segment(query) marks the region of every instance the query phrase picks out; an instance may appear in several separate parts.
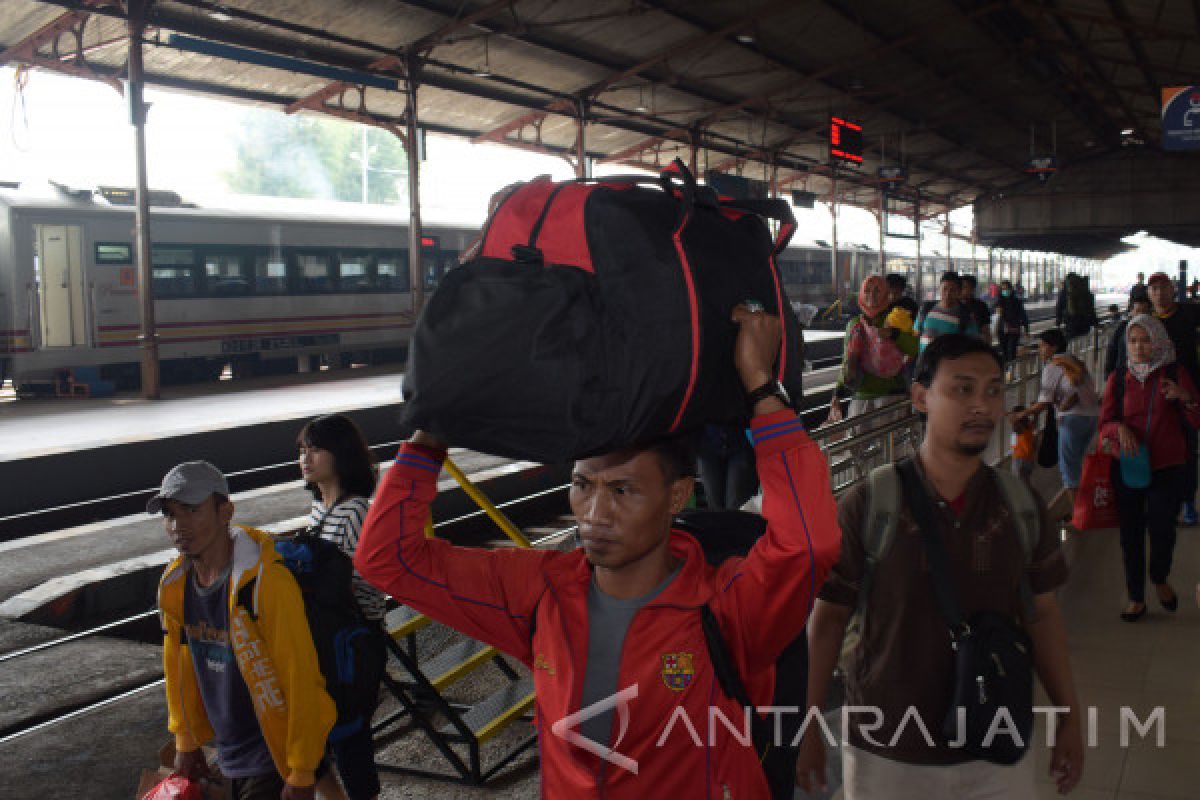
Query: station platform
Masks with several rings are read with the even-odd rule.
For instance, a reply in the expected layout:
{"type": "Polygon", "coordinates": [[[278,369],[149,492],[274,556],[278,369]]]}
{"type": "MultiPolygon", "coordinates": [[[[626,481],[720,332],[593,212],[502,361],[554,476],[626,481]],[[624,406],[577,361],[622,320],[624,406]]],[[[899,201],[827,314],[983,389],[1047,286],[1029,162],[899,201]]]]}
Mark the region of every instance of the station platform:
{"type": "Polygon", "coordinates": [[[395,365],[163,387],[161,400],[148,401],[133,393],[107,398],[33,398],[0,403],[0,461],[14,461],[84,449],[153,440],[290,419],[304,420],[320,414],[400,404],[403,376],[395,365]],[[35,425],[39,435],[29,435],[35,425]]]}

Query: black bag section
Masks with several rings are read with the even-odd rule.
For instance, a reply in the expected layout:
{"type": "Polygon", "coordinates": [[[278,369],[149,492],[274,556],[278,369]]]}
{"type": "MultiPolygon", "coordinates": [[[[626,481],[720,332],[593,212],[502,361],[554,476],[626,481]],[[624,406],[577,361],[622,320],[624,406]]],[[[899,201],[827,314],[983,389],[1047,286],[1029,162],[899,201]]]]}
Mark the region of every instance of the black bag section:
{"type": "Polygon", "coordinates": [[[802,395],[802,334],[772,257],[786,245],[796,223],[784,201],[722,201],[678,164],[659,181],[630,177],[556,183],[543,179],[529,182],[508,193],[491,213],[475,256],[445,276],[423,310],[413,335],[404,392],[403,428],[427,430],[458,446],[513,458],[554,463],[643,443],[666,434],[693,431],[710,422],[745,425],[751,412],[732,360],[737,327],[730,318],[734,305],[751,298],[782,317],[785,343],[776,372],[797,405],[802,395]],[[773,240],[765,217],[781,220],[780,235],[773,240]]]}
{"type": "Polygon", "coordinates": [[[1033,733],[1033,657],[1031,637],[1010,617],[996,611],[981,610],[964,621],[954,588],[949,559],[939,535],[933,505],[911,459],[903,459],[897,466],[905,496],[922,533],[934,592],[940,609],[949,630],[955,661],[952,701],[941,731],[946,743],[982,760],[1005,765],[1017,764],[1028,750],[1033,733]],[[998,724],[997,731],[989,744],[983,744],[1001,710],[1006,710],[1013,725],[998,724]],[[1020,743],[1011,734],[1013,728],[1017,731],[1020,743]]]}
{"type": "MultiPolygon", "coordinates": [[[[808,649],[805,632],[801,632],[777,657],[772,706],[798,709],[797,713],[781,713],[780,747],[775,747],[774,721],[762,717],[756,712],[751,713],[752,738],[774,800],[790,800],[795,790],[795,770],[799,748],[791,746],[803,722],[807,706],[808,649]]],[[[765,520],[759,515],[741,511],[706,511],[688,510],[676,516],[674,527],[692,535],[700,542],[708,562],[716,567],[733,556],[745,556],[766,530],[765,520]]],[[[717,620],[709,606],[705,605],[701,612],[706,644],[716,677],[724,693],[744,707],[754,708],[717,620]]]]}
{"type": "MultiPolygon", "coordinates": [[[[337,720],[329,735],[329,742],[336,742],[370,725],[378,700],[378,691],[385,668],[386,652],[380,627],[364,617],[354,597],[352,587],[353,565],[350,557],[335,544],[309,532],[292,537],[276,539],[275,548],[299,586],[325,686],[337,709],[337,720]]],[[[256,619],[258,614],[253,602],[255,581],[251,581],[239,591],[238,602],[256,619]]]]}
{"type": "Polygon", "coordinates": [[[1058,463],[1058,434],[1055,411],[1051,408],[1046,416],[1038,446],[1036,457],[1037,464],[1042,467],[1051,468],[1056,467],[1058,463]]]}

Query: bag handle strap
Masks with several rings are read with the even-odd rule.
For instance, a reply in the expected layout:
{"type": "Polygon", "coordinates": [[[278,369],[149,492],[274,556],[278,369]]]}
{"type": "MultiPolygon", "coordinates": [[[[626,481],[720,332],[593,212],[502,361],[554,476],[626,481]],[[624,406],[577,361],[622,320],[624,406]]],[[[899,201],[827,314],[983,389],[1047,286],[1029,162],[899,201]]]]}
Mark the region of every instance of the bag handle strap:
{"type": "Polygon", "coordinates": [[[758,713],[749,696],[715,614],[707,603],[701,607],[701,622],[707,648],[716,678],[723,693],[742,707],[750,710],[750,718],[752,738],[757,748],[761,747],[760,760],[764,758],[772,745],[772,733],[767,723],[758,713]]]}
{"type": "Polygon", "coordinates": [[[933,589],[944,620],[950,630],[952,640],[957,643],[961,638],[970,633],[970,628],[965,622],[955,593],[951,583],[951,572],[948,555],[938,533],[939,526],[930,496],[917,472],[913,459],[909,458],[901,461],[897,466],[905,496],[908,500],[915,519],[921,532],[930,569],[933,589]]]}

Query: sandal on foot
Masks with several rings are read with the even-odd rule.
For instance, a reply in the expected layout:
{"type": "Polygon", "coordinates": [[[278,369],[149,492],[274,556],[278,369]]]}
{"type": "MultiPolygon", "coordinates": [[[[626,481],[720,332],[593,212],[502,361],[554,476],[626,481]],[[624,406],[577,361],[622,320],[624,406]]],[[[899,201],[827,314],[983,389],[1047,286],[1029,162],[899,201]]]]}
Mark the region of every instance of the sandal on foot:
{"type": "Polygon", "coordinates": [[[1121,612],[1120,617],[1123,621],[1131,623],[1136,622],[1142,618],[1147,613],[1147,607],[1143,602],[1138,610],[1128,610],[1121,612]]]}

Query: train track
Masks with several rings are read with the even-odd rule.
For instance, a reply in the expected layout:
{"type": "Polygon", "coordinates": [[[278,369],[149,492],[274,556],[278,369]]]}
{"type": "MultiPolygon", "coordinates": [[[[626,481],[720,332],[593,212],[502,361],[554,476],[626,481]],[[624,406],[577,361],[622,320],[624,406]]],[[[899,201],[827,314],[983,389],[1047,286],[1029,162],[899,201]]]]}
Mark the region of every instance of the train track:
{"type": "MultiPolygon", "coordinates": [[[[82,716],[134,698],[146,691],[162,686],[165,680],[159,676],[122,687],[101,698],[58,709],[50,713],[32,716],[6,728],[0,726],[0,746],[10,742],[82,716]]],[[[0,668],[12,668],[22,658],[59,647],[72,642],[130,627],[156,616],[158,611],[153,608],[118,620],[0,655],[0,668]]],[[[565,525],[531,540],[531,545],[536,548],[555,547],[577,531],[577,525],[565,525]]],[[[528,504],[566,490],[567,484],[503,503],[497,506],[509,510],[523,504],[528,504]]],[[[441,536],[452,535],[455,528],[474,519],[485,512],[480,511],[444,521],[434,526],[441,536]]]]}

